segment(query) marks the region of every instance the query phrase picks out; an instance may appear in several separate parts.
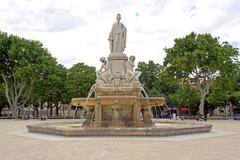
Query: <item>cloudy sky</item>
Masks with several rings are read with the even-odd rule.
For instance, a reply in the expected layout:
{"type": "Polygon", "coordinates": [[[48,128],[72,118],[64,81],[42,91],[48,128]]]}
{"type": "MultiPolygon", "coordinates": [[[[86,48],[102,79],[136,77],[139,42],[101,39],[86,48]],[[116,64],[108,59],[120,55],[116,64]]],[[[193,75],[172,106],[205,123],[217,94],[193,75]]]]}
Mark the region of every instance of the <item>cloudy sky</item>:
{"type": "Polygon", "coordinates": [[[121,13],[123,22],[127,28],[127,47],[125,52],[128,56],[135,55],[138,61],[144,61],[153,60],[158,63],[162,63],[165,56],[163,48],[172,46],[174,38],[181,37],[193,31],[200,33],[210,33],[214,36],[220,37],[220,41],[227,41],[236,47],[240,47],[240,0],[0,0],[0,30],[18,35],[29,39],[40,40],[44,45],[60,63],[70,68],[75,63],[81,62],[98,67],[100,66],[99,58],[102,56],[108,57],[109,53],[109,45],[107,40],[112,24],[115,22],[116,14],[121,13]]]}

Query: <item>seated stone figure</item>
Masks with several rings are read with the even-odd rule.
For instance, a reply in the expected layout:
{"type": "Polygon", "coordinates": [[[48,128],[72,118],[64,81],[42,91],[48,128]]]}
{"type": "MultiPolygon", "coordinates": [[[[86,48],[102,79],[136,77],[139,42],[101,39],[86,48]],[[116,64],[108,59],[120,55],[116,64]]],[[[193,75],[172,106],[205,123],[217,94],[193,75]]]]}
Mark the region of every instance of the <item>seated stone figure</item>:
{"type": "Polygon", "coordinates": [[[139,81],[139,76],[140,78],[141,72],[139,71],[134,71],[134,66],[135,56],[130,56],[128,61],[127,61],[125,65],[125,69],[126,73],[125,71],[126,84],[128,85],[133,81],[139,81]]]}
{"type": "Polygon", "coordinates": [[[111,72],[110,67],[105,57],[101,57],[100,60],[102,63],[102,67],[101,65],[100,71],[99,69],[96,73],[97,77],[97,82],[103,81],[105,85],[109,85],[111,82],[113,77],[112,76],[111,72]]]}

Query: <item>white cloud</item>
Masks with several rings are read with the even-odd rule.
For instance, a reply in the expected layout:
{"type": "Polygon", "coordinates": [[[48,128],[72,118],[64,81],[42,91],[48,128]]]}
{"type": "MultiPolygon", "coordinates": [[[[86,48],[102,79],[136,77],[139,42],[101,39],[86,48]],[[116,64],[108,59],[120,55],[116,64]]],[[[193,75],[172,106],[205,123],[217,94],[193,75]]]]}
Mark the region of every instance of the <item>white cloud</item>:
{"type": "Polygon", "coordinates": [[[30,1],[27,3],[28,1],[24,1],[21,3],[18,1],[14,2],[9,2],[9,6],[8,4],[9,9],[5,10],[6,11],[1,14],[5,16],[1,17],[2,21],[6,27],[12,30],[17,31],[30,31],[34,32],[38,31],[51,32],[58,32],[71,29],[87,24],[86,20],[79,16],[76,16],[72,14],[70,9],[59,8],[56,6],[52,5],[52,3],[39,5],[41,9],[37,9],[37,8],[36,4],[32,3],[34,1],[30,1]],[[34,8],[31,8],[31,4],[32,6],[34,8]]]}
{"type": "Polygon", "coordinates": [[[68,67],[77,62],[83,62],[89,65],[100,67],[99,57],[103,56],[107,57],[109,54],[109,48],[107,39],[112,25],[115,21],[116,13],[122,13],[122,21],[127,28],[128,33],[127,42],[127,46],[125,53],[129,56],[134,54],[138,61],[144,61],[153,60],[161,64],[165,55],[163,48],[172,46],[174,38],[181,37],[193,31],[200,33],[210,33],[216,36],[220,36],[220,41],[228,41],[234,45],[239,46],[240,38],[240,9],[239,11],[240,4],[239,0],[204,0],[143,0],[139,1],[135,0],[113,0],[109,1],[105,0],[89,0],[85,1],[73,0],[52,0],[48,1],[32,0],[2,0],[0,7],[0,30],[19,35],[23,37],[42,41],[45,47],[49,48],[50,52],[58,59],[58,61],[68,67]]]}

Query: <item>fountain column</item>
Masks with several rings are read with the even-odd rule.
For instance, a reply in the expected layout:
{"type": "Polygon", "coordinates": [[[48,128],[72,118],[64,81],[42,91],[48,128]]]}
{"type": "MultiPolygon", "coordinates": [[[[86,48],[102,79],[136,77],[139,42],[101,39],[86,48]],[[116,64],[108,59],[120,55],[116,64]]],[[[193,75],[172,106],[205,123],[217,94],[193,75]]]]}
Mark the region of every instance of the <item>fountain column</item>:
{"type": "Polygon", "coordinates": [[[86,109],[87,110],[86,119],[83,123],[83,126],[90,126],[91,122],[94,109],[94,106],[87,106],[86,109]]]}
{"type": "Polygon", "coordinates": [[[95,125],[96,127],[100,127],[102,123],[102,107],[100,102],[99,99],[96,103],[95,108],[95,125]]]}
{"type": "Polygon", "coordinates": [[[138,127],[142,126],[141,118],[141,114],[140,105],[138,100],[137,99],[134,103],[133,107],[133,111],[132,115],[133,119],[133,126],[138,127]]]}
{"type": "Polygon", "coordinates": [[[143,108],[144,112],[143,113],[143,119],[144,125],[148,126],[152,126],[153,124],[153,123],[151,119],[151,110],[149,106],[145,106],[147,107],[143,108]]]}
{"type": "Polygon", "coordinates": [[[119,105],[118,107],[118,100],[115,100],[115,104],[116,105],[112,106],[113,111],[112,116],[112,121],[111,125],[114,127],[120,127],[125,126],[123,121],[121,119],[120,113],[120,109],[121,109],[119,105]]]}

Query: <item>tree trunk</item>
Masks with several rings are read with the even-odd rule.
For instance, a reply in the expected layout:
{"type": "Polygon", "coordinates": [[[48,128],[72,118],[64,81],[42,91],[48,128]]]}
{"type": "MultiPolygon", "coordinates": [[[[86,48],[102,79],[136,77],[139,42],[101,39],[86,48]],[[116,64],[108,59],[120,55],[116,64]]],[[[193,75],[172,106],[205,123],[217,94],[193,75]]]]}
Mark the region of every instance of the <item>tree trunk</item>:
{"type": "Polygon", "coordinates": [[[34,112],[34,117],[39,117],[39,112],[38,107],[35,107],[34,110],[35,114],[34,112]]]}
{"type": "Polygon", "coordinates": [[[201,97],[200,101],[199,110],[200,115],[204,115],[204,106],[206,94],[205,93],[201,93],[201,97]]]}
{"type": "Polygon", "coordinates": [[[62,113],[62,117],[65,117],[65,109],[64,105],[65,107],[64,103],[63,105],[62,108],[63,106],[62,113]]]}
{"type": "Polygon", "coordinates": [[[18,115],[19,113],[17,103],[15,100],[12,100],[13,104],[11,108],[12,108],[13,114],[12,113],[12,118],[17,119],[18,119],[18,115]]]}
{"type": "Polygon", "coordinates": [[[48,103],[48,108],[50,108],[50,117],[52,117],[53,113],[53,109],[52,102],[50,100],[48,103]]]}
{"type": "Polygon", "coordinates": [[[198,89],[200,92],[200,96],[201,96],[200,100],[199,111],[200,115],[204,115],[204,107],[205,99],[209,92],[210,86],[211,88],[212,82],[213,80],[211,79],[209,80],[204,80],[203,82],[197,81],[197,83],[195,85],[198,89]]]}
{"type": "Polygon", "coordinates": [[[12,118],[17,119],[18,119],[18,109],[16,108],[12,108],[12,118]]]}
{"type": "Polygon", "coordinates": [[[56,103],[56,116],[59,117],[59,110],[61,107],[61,101],[57,102],[56,103]]]}
{"type": "Polygon", "coordinates": [[[2,72],[1,76],[4,82],[5,86],[5,92],[9,105],[12,110],[13,114],[12,113],[12,118],[18,119],[18,107],[24,107],[24,106],[27,102],[31,93],[31,85],[30,83],[27,87],[27,82],[17,83],[13,74],[13,79],[7,79],[5,75],[2,72]],[[26,95],[28,96],[24,97],[23,98],[24,93],[23,92],[27,93],[26,95]],[[27,91],[26,88],[28,87],[29,87],[27,91]]]}
{"type": "Polygon", "coordinates": [[[0,107],[0,118],[2,114],[1,115],[3,107],[0,107]]]}

